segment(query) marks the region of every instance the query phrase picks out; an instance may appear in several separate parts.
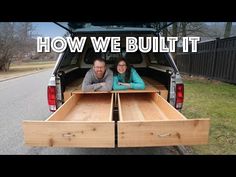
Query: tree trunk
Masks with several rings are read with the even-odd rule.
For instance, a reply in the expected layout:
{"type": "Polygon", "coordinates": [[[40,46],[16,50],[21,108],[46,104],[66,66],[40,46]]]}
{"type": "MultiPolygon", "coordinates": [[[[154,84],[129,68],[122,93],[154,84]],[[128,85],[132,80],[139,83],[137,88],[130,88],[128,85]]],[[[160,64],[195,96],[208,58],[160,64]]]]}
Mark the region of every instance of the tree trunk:
{"type": "MultiPolygon", "coordinates": [[[[167,32],[168,34],[167,28],[164,28],[163,31],[163,35],[166,39],[167,36],[167,32]]],[[[163,26],[166,26],[167,24],[167,22],[163,22],[163,26]]]]}
{"type": "MultiPolygon", "coordinates": [[[[178,22],[174,22],[172,28],[172,36],[174,37],[178,37],[178,22]]],[[[174,53],[172,53],[173,58],[175,61],[176,56],[175,58],[177,50],[177,41],[175,44],[175,49],[176,49],[174,53]]]]}
{"type": "Polygon", "coordinates": [[[225,28],[224,38],[230,37],[232,25],[232,22],[227,22],[225,28]]]}
{"type": "Polygon", "coordinates": [[[187,33],[186,34],[186,29],[187,23],[185,22],[180,23],[182,24],[182,37],[186,37],[187,33]]]}
{"type": "Polygon", "coordinates": [[[1,58],[0,67],[0,71],[4,71],[5,72],[9,71],[11,60],[12,56],[13,55],[9,54],[9,48],[8,48],[4,51],[4,54],[1,58]]]}
{"type": "Polygon", "coordinates": [[[0,67],[0,71],[6,72],[9,71],[10,65],[9,63],[5,63],[0,67]]]}
{"type": "Polygon", "coordinates": [[[178,25],[177,27],[178,23],[179,22],[174,22],[173,24],[172,33],[174,37],[177,37],[177,29],[178,25]]]}

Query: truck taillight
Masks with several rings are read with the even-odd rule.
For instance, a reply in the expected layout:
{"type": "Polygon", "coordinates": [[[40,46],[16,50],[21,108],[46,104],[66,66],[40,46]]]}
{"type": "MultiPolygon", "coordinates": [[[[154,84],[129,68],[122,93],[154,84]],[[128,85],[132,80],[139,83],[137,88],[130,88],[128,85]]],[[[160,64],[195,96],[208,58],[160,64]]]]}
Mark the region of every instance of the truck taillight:
{"type": "Polygon", "coordinates": [[[56,87],[54,86],[48,86],[47,92],[48,96],[48,103],[50,111],[55,111],[56,109],[56,87]]]}
{"type": "Polygon", "coordinates": [[[176,109],[181,109],[183,105],[184,97],[184,84],[176,84],[176,104],[175,105],[176,109]]]}

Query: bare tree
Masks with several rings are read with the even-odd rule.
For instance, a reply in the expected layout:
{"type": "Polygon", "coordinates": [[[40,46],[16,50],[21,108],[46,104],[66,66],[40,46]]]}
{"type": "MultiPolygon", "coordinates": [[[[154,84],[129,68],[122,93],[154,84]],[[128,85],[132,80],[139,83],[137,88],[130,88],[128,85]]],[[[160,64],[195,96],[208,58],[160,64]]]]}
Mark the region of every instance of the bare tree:
{"type": "Polygon", "coordinates": [[[11,60],[14,54],[14,23],[9,23],[9,22],[7,23],[0,23],[0,71],[8,71],[10,66],[11,60]]]}
{"type": "Polygon", "coordinates": [[[189,36],[201,36],[208,35],[207,32],[207,26],[202,22],[176,22],[169,28],[171,29],[169,35],[172,36],[180,37],[189,36]]]}
{"type": "Polygon", "coordinates": [[[23,23],[3,22],[5,23],[0,23],[0,71],[8,71],[13,58],[22,58],[24,55],[33,50],[34,44],[36,44],[37,43],[33,42],[32,35],[32,29],[33,31],[32,23],[23,23]]]}
{"type": "Polygon", "coordinates": [[[33,51],[36,47],[36,42],[32,37],[32,32],[35,30],[31,22],[22,22],[21,24],[20,22],[17,31],[18,44],[17,49],[18,53],[18,57],[20,60],[26,56],[29,55],[31,51],[33,51]]]}

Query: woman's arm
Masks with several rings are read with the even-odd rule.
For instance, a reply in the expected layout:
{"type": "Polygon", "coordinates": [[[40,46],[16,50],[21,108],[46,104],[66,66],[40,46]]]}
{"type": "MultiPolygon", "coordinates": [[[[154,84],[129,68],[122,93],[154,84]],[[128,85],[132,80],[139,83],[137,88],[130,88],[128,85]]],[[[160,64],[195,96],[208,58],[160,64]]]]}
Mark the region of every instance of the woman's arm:
{"type": "Polygon", "coordinates": [[[113,90],[125,90],[129,89],[129,87],[125,85],[120,85],[118,79],[117,75],[116,77],[115,75],[113,78],[113,90]]]}
{"type": "Polygon", "coordinates": [[[130,87],[133,89],[138,89],[142,90],[145,89],[145,84],[141,77],[139,75],[133,67],[131,70],[131,80],[130,87]]]}

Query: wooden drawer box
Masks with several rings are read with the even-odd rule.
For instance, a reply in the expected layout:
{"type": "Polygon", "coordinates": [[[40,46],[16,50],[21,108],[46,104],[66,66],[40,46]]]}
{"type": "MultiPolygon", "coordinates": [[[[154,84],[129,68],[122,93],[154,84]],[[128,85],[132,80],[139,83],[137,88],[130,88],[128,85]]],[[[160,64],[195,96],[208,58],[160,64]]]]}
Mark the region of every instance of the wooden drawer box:
{"type": "Polygon", "coordinates": [[[115,147],[115,134],[114,136],[115,128],[115,124],[112,120],[113,106],[113,94],[109,93],[101,94],[75,94],[70,97],[64,104],[45,121],[23,121],[23,125],[24,137],[26,145],[35,146],[44,146],[67,147],[115,147]]]}
{"type": "Polygon", "coordinates": [[[205,144],[208,143],[208,138],[210,122],[209,119],[187,119],[178,111],[174,108],[164,99],[160,95],[156,93],[119,93],[118,96],[119,122],[118,120],[118,147],[143,147],[160,146],[183,145],[205,144]]]}

